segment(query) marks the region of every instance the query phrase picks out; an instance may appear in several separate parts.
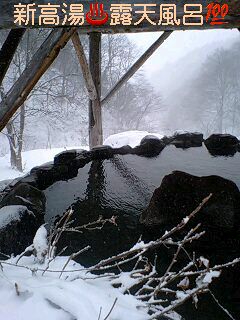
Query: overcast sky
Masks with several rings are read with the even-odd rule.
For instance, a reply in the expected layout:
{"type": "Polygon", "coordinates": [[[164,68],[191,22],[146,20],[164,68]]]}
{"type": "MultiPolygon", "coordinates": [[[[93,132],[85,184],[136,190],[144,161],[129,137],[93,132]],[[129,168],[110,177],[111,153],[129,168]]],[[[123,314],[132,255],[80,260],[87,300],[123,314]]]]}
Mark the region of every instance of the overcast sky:
{"type": "MultiPolygon", "coordinates": [[[[164,43],[144,65],[144,69],[148,71],[148,77],[154,81],[155,75],[167,64],[175,62],[180,58],[192,51],[198,48],[206,46],[206,55],[216,48],[216,42],[218,47],[224,46],[228,46],[234,41],[240,40],[240,32],[236,29],[232,30],[218,30],[196,31],[179,31],[173,32],[170,36],[164,43]]],[[[159,36],[162,33],[149,33],[129,34],[129,38],[138,45],[140,52],[144,52],[159,36]]]]}

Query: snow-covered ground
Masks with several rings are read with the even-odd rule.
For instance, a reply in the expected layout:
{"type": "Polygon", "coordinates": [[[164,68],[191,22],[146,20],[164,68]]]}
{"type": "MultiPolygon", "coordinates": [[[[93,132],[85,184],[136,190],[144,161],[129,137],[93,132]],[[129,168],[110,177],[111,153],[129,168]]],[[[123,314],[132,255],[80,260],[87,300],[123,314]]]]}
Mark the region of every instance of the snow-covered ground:
{"type": "Polygon", "coordinates": [[[24,171],[23,173],[20,172],[11,168],[10,162],[10,158],[9,154],[5,155],[4,157],[0,157],[0,181],[5,180],[14,179],[23,175],[30,171],[33,167],[44,164],[45,163],[51,161],[53,161],[55,155],[66,150],[75,149],[88,149],[88,147],[86,146],[75,146],[71,147],[62,148],[44,149],[40,149],[23,152],[22,155],[24,171]]]}
{"type": "MultiPolygon", "coordinates": [[[[108,278],[101,278],[93,279],[96,277],[88,272],[80,265],[71,260],[65,270],[70,272],[66,272],[59,278],[61,272],[47,272],[42,275],[43,271],[34,272],[30,271],[36,269],[46,270],[47,264],[36,264],[33,256],[22,258],[19,263],[20,266],[25,266],[29,269],[3,264],[3,271],[0,270],[0,320],[41,320],[103,320],[109,313],[115,301],[117,301],[107,320],[144,320],[148,319],[146,310],[136,308],[143,304],[131,295],[123,295],[119,289],[113,288],[108,278]],[[80,269],[83,271],[73,272],[70,271],[80,269]]],[[[57,257],[50,265],[50,270],[62,270],[69,257],[57,257]]],[[[11,258],[7,263],[16,263],[17,258],[11,258]]]]}

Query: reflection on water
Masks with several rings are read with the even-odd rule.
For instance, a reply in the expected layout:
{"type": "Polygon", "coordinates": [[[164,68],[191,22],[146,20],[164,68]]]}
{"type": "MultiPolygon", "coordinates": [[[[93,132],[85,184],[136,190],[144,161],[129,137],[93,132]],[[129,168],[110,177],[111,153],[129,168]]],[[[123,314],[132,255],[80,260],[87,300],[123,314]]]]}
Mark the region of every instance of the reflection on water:
{"type": "Polygon", "coordinates": [[[235,182],[240,189],[240,152],[233,157],[211,157],[205,147],[199,148],[192,148],[187,150],[177,149],[172,146],[168,146],[158,157],[152,158],[139,157],[134,155],[116,156],[112,159],[101,162],[95,161],[92,165],[88,164],[83,168],[79,169],[78,176],[68,181],[63,181],[57,182],[48,188],[45,192],[47,200],[46,216],[46,220],[48,220],[56,215],[61,214],[71,205],[79,200],[88,200],[93,204],[110,207],[132,214],[139,214],[148,203],[155,188],[159,187],[164,176],[175,170],[181,170],[198,176],[211,175],[219,175],[235,182]]]}

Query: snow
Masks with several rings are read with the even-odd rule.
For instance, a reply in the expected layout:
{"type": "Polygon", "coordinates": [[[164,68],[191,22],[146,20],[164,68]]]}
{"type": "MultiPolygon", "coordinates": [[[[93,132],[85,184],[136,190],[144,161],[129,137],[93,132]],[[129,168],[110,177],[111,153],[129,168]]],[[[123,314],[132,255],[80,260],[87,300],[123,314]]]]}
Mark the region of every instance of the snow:
{"type": "Polygon", "coordinates": [[[203,283],[209,284],[211,283],[213,278],[218,278],[220,276],[221,272],[219,271],[209,271],[205,276],[202,281],[203,281],[203,283]]]}
{"type": "MultiPolygon", "coordinates": [[[[88,146],[72,146],[68,147],[47,149],[40,149],[28,151],[22,153],[23,166],[24,168],[23,172],[20,172],[11,168],[10,161],[10,155],[8,154],[0,158],[0,191],[3,190],[6,185],[7,181],[5,183],[4,180],[12,180],[22,176],[29,172],[33,167],[41,165],[48,162],[53,161],[54,156],[64,151],[74,149],[83,149],[88,150],[88,146]]],[[[160,139],[164,136],[159,133],[150,133],[146,131],[139,131],[129,131],[123,132],[109,136],[104,142],[104,145],[108,145],[116,148],[128,145],[132,147],[139,145],[141,141],[145,136],[150,135],[155,136],[160,139]]]]}
{"type": "MultiPolygon", "coordinates": [[[[111,314],[106,318],[110,320],[145,320],[149,318],[146,306],[130,294],[123,294],[136,280],[130,277],[130,273],[122,272],[118,279],[113,279],[110,274],[105,277],[97,277],[79,264],[67,257],[57,257],[52,260],[46,260],[46,254],[48,249],[47,236],[47,230],[43,224],[38,230],[33,240],[33,245],[28,248],[34,248],[34,256],[22,257],[16,266],[17,257],[13,257],[4,262],[0,263],[0,319],[15,320],[98,320],[104,320],[113,306],[111,314]],[[121,283],[121,287],[115,289],[112,285],[121,283]],[[60,274],[64,267],[64,273],[60,274]],[[116,300],[116,305],[112,306],[116,300]]],[[[63,151],[73,149],[87,149],[87,147],[71,147],[67,148],[42,149],[23,152],[24,173],[20,173],[10,168],[9,156],[0,157],[0,192],[7,183],[6,179],[14,179],[28,172],[34,167],[53,160],[54,156],[63,151]]],[[[162,139],[161,134],[153,134],[146,131],[131,131],[109,136],[103,144],[117,147],[128,145],[135,148],[146,135],[154,135],[162,139]]],[[[0,209],[0,228],[14,220],[18,220],[23,212],[28,209],[24,206],[8,206],[0,209]]],[[[198,278],[199,284],[209,285],[213,279],[220,276],[220,271],[210,271],[205,275],[198,278]]],[[[179,282],[178,287],[184,291],[189,287],[189,279],[185,278],[179,282]]],[[[184,300],[189,292],[177,290],[176,295],[177,299],[184,300]]],[[[140,240],[131,250],[140,249],[147,245],[140,240]]],[[[201,256],[201,263],[208,268],[209,261],[201,256]]],[[[180,319],[181,317],[174,313],[172,319],[180,319]]],[[[184,222],[188,223],[188,218],[184,218],[184,222]]],[[[196,303],[198,298],[194,296],[196,303]]]]}
{"type": "MultiPolygon", "coordinates": [[[[48,265],[36,264],[33,256],[30,257],[23,257],[18,264],[20,266],[26,266],[31,269],[35,269],[35,274],[32,274],[31,270],[11,265],[3,264],[3,271],[0,270],[0,319],[17,320],[74,320],[72,319],[85,320],[104,319],[111,309],[115,300],[117,299],[116,303],[108,319],[111,320],[147,320],[147,315],[146,309],[138,308],[143,304],[134,297],[130,295],[123,295],[119,289],[113,287],[108,278],[95,278],[95,276],[86,272],[82,266],[72,261],[67,265],[65,273],[59,278],[60,272],[46,272],[42,276],[42,272],[48,265]],[[78,269],[82,269],[82,271],[70,272],[78,269]],[[101,316],[99,316],[101,308],[101,316]]],[[[58,257],[50,263],[50,270],[62,270],[69,257],[58,257]]],[[[16,263],[17,257],[7,260],[8,263],[16,263]]]]}
{"type": "Polygon", "coordinates": [[[163,138],[163,135],[159,133],[150,133],[146,131],[139,131],[135,130],[137,131],[129,131],[123,132],[109,136],[104,142],[104,145],[108,145],[112,147],[117,148],[127,145],[134,147],[140,144],[141,140],[146,136],[149,135],[158,137],[159,139],[163,138]]]}
{"type": "MultiPolygon", "coordinates": [[[[18,257],[12,258],[6,261],[9,265],[2,263],[0,266],[0,319],[17,320],[40,320],[44,319],[49,320],[90,320],[97,319],[102,320],[107,316],[117,298],[116,304],[107,320],[146,320],[148,316],[147,313],[147,307],[143,308],[143,303],[139,301],[133,296],[123,294],[123,288],[114,288],[109,277],[98,278],[90,273],[80,265],[72,260],[65,266],[69,260],[69,257],[57,257],[50,262],[49,269],[43,275],[43,272],[48,266],[49,261],[44,259],[47,249],[47,231],[43,225],[38,230],[33,241],[33,245],[36,256],[22,257],[17,266],[11,265],[16,263],[18,257]],[[61,270],[65,267],[65,271],[60,278],[61,270]],[[59,272],[49,272],[55,270],[59,272]],[[74,270],[79,270],[75,272],[70,272],[74,270]]],[[[9,155],[0,158],[0,180],[1,189],[10,181],[1,181],[2,180],[12,180],[25,174],[34,167],[53,160],[54,156],[65,150],[76,149],[89,149],[86,147],[77,147],[46,149],[41,149],[23,152],[24,173],[11,169],[9,155]]],[[[4,226],[11,221],[19,219],[22,212],[26,210],[26,206],[10,206],[0,209],[0,226],[4,226]]],[[[128,274],[122,274],[122,278],[125,278],[125,285],[130,284],[130,278],[128,274]]],[[[138,137],[138,141],[148,134],[146,131],[142,136],[138,137]]]]}
{"type": "Polygon", "coordinates": [[[185,217],[184,219],[183,217],[183,223],[186,224],[188,223],[189,219],[189,217],[185,217]]]}
{"type": "Polygon", "coordinates": [[[183,300],[188,297],[188,294],[182,291],[177,291],[176,294],[177,299],[182,300],[183,300]]]}
{"type": "Polygon", "coordinates": [[[146,245],[144,242],[145,241],[140,241],[136,243],[131,249],[131,251],[132,251],[144,248],[146,245]]]}
{"type": "Polygon", "coordinates": [[[182,279],[177,286],[183,289],[185,289],[189,287],[190,282],[188,277],[186,277],[182,279]]]}
{"type": "Polygon", "coordinates": [[[11,181],[11,178],[10,180],[6,180],[0,181],[0,192],[1,194],[1,190],[2,192],[11,181]]]}
{"type": "Polygon", "coordinates": [[[0,181],[9,179],[13,180],[14,179],[22,176],[31,170],[33,167],[41,165],[50,161],[53,161],[55,155],[56,155],[61,152],[68,150],[75,149],[88,149],[88,147],[86,146],[74,146],[72,147],[61,148],[45,149],[40,149],[28,151],[22,153],[23,163],[24,170],[23,173],[20,172],[11,168],[10,162],[10,158],[9,154],[5,155],[4,157],[0,157],[0,181]]]}
{"type": "MultiPolygon", "coordinates": [[[[71,146],[69,147],[58,148],[46,149],[40,149],[28,151],[22,153],[22,157],[24,170],[21,172],[11,168],[10,161],[10,155],[8,154],[0,158],[0,191],[3,190],[7,183],[3,180],[9,180],[9,182],[12,180],[22,176],[29,172],[33,167],[41,165],[48,162],[53,161],[54,156],[64,151],[74,149],[83,149],[88,150],[88,146],[71,146]]],[[[140,144],[141,140],[148,135],[156,136],[160,139],[164,136],[159,133],[150,133],[147,131],[129,131],[123,132],[109,136],[104,142],[104,145],[108,145],[112,147],[117,148],[127,145],[134,147],[140,144]]]]}
{"type": "Polygon", "coordinates": [[[27,207],[19,205],[10,205],[12,206],[7,206],[0,208],[0,229],[5,227],[8,224],[13,221],[19,220],[22,214],[27,210],[28,210],[27,207]]]}
{"type": "Polygon", "coordinates": [[[201,256],[200,259],[201,263],[207,268],[209,268],[209,260],[201,256]]]}
{"type": "Polygon", "coordinates": [[[33,240],[33,244],[34,248],[36,251],[36,256],[39,263],[43,263],[44,262],[44,258],[46,255],[48,247],[47,236],[47,231],[44,225],[42,225],[37,231],[33,240]]]}

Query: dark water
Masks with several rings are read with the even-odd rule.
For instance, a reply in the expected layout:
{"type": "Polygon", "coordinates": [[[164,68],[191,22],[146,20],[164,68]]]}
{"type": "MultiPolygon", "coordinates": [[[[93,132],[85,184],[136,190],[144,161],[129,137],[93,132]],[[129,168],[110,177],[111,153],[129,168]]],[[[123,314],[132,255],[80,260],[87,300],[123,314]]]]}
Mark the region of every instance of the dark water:
{"type": "MultiPolygon", "coordinates": [[[[108,217],[114,215],[118,217],[118,226],[107,225],[101,230],[86,232],[82,235],[76,234],[69,234],[65,235],[60,246],[68,245],[68,253],[77,251],[89,243],[93,249],[79,258],[79,262],[86,265],[90,265],[102,259],[127,249],[134,244],[142,233],[142,229],[138,222],[138,217],[148,204],[154,190],[160,186],[163,177],[175,170],[181,170],[198,176],[211,175],[218,175],[234,181],[240,189],[240,152],[233,157],[212,157],[205,148],[192,148],[187,150],[177,149],[173,146],[168,146],[158,157],[152,158],[139,157],[134,155],[116,156],[111,160],[95,161],[78,170],[78,176],[68,181],[60,181],[54,184],[45,191],[47,200],[46,209],[46,221],[50,221],[62,214],[71,206],[74,210],[75,225],[79,225],[96,220],[99,216],[108,217]]],[[[181,310],[187,319],[212,320],[224,320],[230,318],[222,313],[209,296],[201,301],[198,312],[194,312],[191,303],[181,310]]],[[[223,285],[216,287],[217,296],[221,301],[225,301],[230,310],[233,310],[236,319],[240,319],[240,308],[240,298],[232,297],[233,293],[225,290],[223,285]]],[[[234,277],[231,281],[232,272],[228,272],[225,276],[227,281],[234,283],[234,277]]]]}
{"type": "Polygon", "coordinates": [[[114,209],[118,209],[123,210],[132,215],[141,213],[142,209],[147,205],[155,188],[159,187],[164,176],[175,170],[181,170],[198,176],[211,175],[218,175],[234,181],[240,189],[240,152],[233,157],[212,157],[205,147],[199,148],[193,148],[185,150],[177,149],[173,146],[168,146],[158,157],[152,158],[148,158],[131,155],[121,156],[115,156],[115,158],[110,160],[105,160],[99,164],[89,164],[79,170],[78,176],[68,181],[59,181],[48,188],[45,192],[47,199],[46,220],[63,213],[68,207],[77,201],[90,198],[97,205],[99,200],[102,206],[109,206],[114,209]]]}

